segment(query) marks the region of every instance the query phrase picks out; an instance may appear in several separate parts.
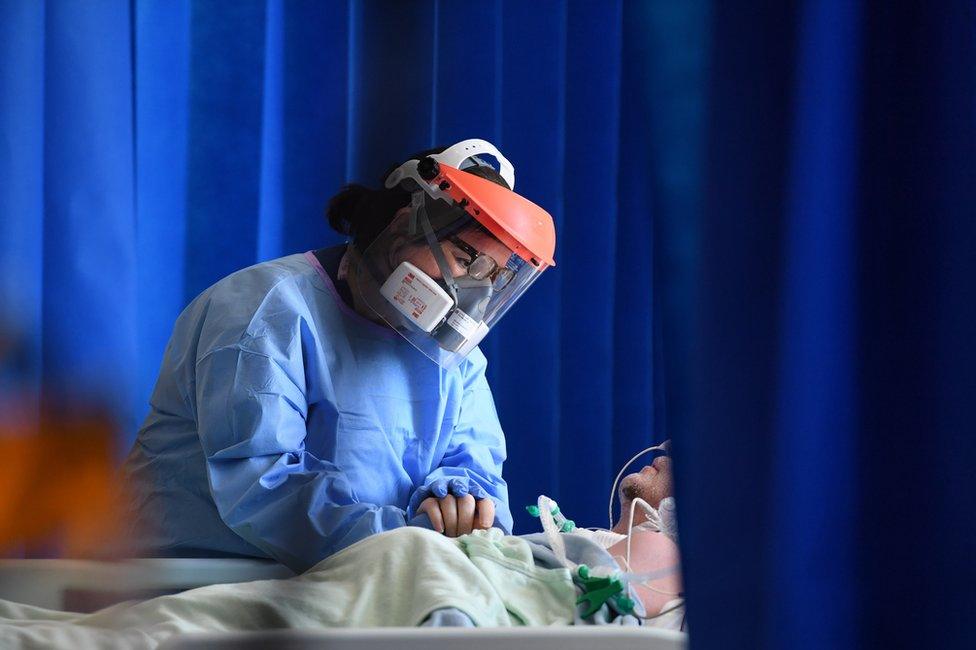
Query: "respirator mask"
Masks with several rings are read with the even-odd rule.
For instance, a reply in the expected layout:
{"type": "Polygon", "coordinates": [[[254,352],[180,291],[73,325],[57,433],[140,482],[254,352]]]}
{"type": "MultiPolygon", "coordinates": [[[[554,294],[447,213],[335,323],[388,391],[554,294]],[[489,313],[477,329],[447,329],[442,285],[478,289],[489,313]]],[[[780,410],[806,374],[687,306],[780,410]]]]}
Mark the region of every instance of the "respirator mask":
{"type": "Polygon", "coordinates": [[[440,366],[451,369],[467,355],[553,261],[555,235],[552,217],[538,206],[503,186],[462,170],[483,163],[488,156],[498,161],[498,173],[510,187],[514,187],[514,168],[491,144],[481,140],[466,140],[438,154],[405,162],[386,178],[387,188],[398,187],[410,193],[410,204],[358,255],[357,286],[362,300],[389,325],[440,366]]]}

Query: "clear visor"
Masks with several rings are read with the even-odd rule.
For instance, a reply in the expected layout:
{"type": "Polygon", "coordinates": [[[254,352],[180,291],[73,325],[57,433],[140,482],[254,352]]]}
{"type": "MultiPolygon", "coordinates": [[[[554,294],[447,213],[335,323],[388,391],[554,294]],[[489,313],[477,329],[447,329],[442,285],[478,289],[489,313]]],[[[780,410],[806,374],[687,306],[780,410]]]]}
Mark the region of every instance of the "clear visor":
{"type": "Polygon", "coordinates": [[[418,191],[414,193],[409,211],[402,211],[359,257],[355,283],[364,303],[422,352],[444,368],[454,367],[466,356],[543,272],[517,256],[463,209],[418,191]]]}

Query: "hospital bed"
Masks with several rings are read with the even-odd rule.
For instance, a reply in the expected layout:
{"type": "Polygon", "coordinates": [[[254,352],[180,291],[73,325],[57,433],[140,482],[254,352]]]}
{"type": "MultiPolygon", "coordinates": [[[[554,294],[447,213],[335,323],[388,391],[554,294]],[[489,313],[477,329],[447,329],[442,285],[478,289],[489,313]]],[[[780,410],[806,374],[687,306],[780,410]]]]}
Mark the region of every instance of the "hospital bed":
{"type": "Polygon", "coordinates": [[[256,650],[266,648],[281,650],[389,650],[392,646],[399,650],[521,650],[686,650],[687,635],[679,632],[646,628],[631,628],[615,626],[580,626],[582,627],[525,628],[394,628],[305,631],[283,631],[252,633],[186,635],[170,639],[159,650],[256,650]]]}
{"type": "MultiPolygon", "coordinates": [[[[262,632],[189,634],[170,638],[159,647],[168,650],[223,650],[273,647],[288,650],[319,648],[334,650],[388,650],[393,643],[398,650],[436,650],[463,647],[467,650],[564,650],[641,648],[647,650],[684,650],[687,642],[686,634],[665,630],[611,626],[580,626],[544,628],[403,628],[284,630],[262,632]]],[[[90,612],[124,600],[148,598],[208,585],[290,577],[294,573],[277,563],[242,559],[172,559],[153,558],[114,561],[64,560],[0,560],[0,599],[65,611],[90,612]]]]}

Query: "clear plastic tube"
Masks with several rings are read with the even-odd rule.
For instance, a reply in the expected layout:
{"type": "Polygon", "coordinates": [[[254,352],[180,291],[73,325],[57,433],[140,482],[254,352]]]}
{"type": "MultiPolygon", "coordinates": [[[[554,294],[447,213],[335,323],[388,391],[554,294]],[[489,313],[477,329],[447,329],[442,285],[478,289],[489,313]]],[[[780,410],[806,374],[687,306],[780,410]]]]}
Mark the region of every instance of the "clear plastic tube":
{"type": "Polygon", "coordinates": [[[627,538],[625,535],[611,531],[602,529],[587,529],[577,528],[574,533],[585,537],[605,549],[627,538]]]}
{"type": "MultiPolygon", "coordinates": [[[[660,517],[655,509],[643,499],[635,498],[631,505],[628,521],[626,555],[625,562],[629,573],[631,570],[631,548],[634,516],[637,506],[641,507],[649,515],[649,523],[660,531],[661,527],[660,517]]],[[[630,584],[638,584],[650,590],[663,595],[676,596],[681,596],[681,592],[669,592],[654,587],[646,583],[658,578],[642,578],[640,574],[627,573],[626,578],[630,584]]],[[[676,564],[671,567],[668,575],[680,569],[680,565],[676,564]]]]}
{"type": "Polygon", "coordinates": [[[552,508],[557,507],[557,503],[544,495],[540,495],[537,501],[540,521],[552,551],[563,565],[571,570],[575,570],[577,565],[569,561],[566,554],[565,544],[560,535],[552,514],[552,508]]]}

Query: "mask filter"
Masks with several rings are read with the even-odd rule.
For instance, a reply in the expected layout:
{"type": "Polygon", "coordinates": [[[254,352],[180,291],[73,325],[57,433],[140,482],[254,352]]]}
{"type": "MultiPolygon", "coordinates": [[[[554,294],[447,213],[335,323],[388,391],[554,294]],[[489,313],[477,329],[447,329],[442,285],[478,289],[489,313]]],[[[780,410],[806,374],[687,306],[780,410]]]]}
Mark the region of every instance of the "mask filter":
{"type": "Polygon", "coordinates": [[[447,320],[431,334],[441,347],[450,352],[456,352],[462,349],[472,338],[484,336],[483,318],[492,295],[492,282],[486,279],[477,280],[468,276],[454,278],[458,294],[457,307],[448,315],[447,320]]]}
{"type": "Polygon", "coordinates": [[[429,333],[441,322],[454,305],[454,301],[438,283],[414,265],[406,261],[401,263],[380,288],[381,295],[402,315],[423,331],[429,333]]]}
{"type": "Polygon", "coordinates": [[[458,299],[457,304],[439,283],[410,262],[401,263],[380,288],[381,295],[403,316],[420,329],[430,334],[440,347],[450,352],[457,352],[463,349],[468,350],[478,343],[487,331],[483,318],[492,295],[492,285],[490,280],[478,280],[465,276],[454,278],[458,299]]]}

